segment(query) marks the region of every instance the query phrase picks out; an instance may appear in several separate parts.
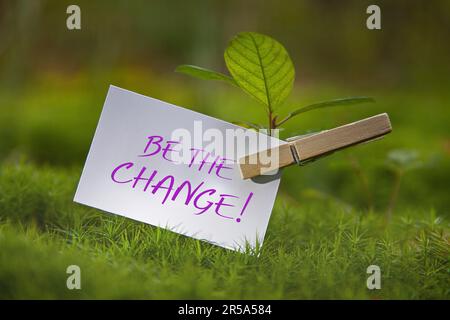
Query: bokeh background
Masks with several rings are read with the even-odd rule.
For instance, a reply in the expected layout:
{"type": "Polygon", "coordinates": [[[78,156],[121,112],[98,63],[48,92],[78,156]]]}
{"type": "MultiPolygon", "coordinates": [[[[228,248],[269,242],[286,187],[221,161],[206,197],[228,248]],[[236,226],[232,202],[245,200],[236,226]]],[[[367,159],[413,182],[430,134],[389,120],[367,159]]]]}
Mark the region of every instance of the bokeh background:
{"type": "MultiPolygon", "coordinates": [[[[448,237],[450,162],[450,76],[450,1],[286,1],[44,1],[0,0],[0,219],[2,226],[0,240],[0,295],[11,298],[100,297],[133,297],[336,298],[402,297],[407,298],[449,298],[448,237]],[[136,236],[135,251],[114,251],[124,243],[123,236],[142,226],[71,203],[71,199],[95,129],[109,83],[229,121],[242,120],[265,123],[263,107],[241,92],[224,84],[193,79],[173,72],[177,65],[188,63],[226,72],[222,54],[231,37],[241,31],[254,31],[270,35],[282,43],[290,54],[296,69],[295,91],[278,113],[285,114],[294,106],[342,97],[362,95],[374,97],[377,103],[312,111],[290,121],[282,132],[282,138],[328,128],[383,112],[389,112],[394,131],[383,140],[346,150],[301,168],[293,167],[286,169],[268,232],[267,260],[244,261],[230,253],[221,253],[208,245],[169,234],[165,246],[136,236]],[[64,285],[65,274],[55,275],[65,262],[75,257],[88,265],[92,256],[106,261],[99,268],[114,265],[125,270],[119,280],[135,282],[135,287],[109,287],[107,278],[92,291],[68,292],[64,285]],[[365,266],[377,259],[393,268],[391,286],[383,292],[371,293],[365,287],[365,266]],[[201,288],[187,285],[171,295],[165,291],[177,280],[156,271],[172,270],[174,276],[182,278],[187,267],[190,275],[210,274],[201,288]],[[66,7],[71,4],[80,5],[82,30],[66,29],[66,7]],[[381,6],[382,30],[368,30],[366,9],[371,3],[381,6]],[[185,265],[184,257],[173,254],[173,242],[195,251],[199,260],[185,265]],[[31,271],[50,281],[34,284],[28,284],[26,275],[31,271]],[[160,283],[159,291],[151,294],[136,287],[146,281],[154,286],[160,283]],[[129,264],[130,259],[143,268],[157,273],[151,275],[136,273],[129,264]],[[226,259],[230,270],[204,263],[226,259]],[[248,269],[248,264],[255,266],[267,277],[261,278],[248,269]],[[95,232],[111,235],[111,242],[92,236],[95,232]],[[30,266],[31,257],[47,267],[30,266]],[[403,269],[411,273],[407,280],[399,278],[403,269]],[[52,261],[55,250],[67,252],[52,261]],[[158,265],[161,255],[167,257],[166,265],[158,265]],[[350,278],[345,291],[337,288],[350,278]],[[111,224],[118,226],[116,231],[105,231],[111,224]],[[241,283],[244,289],[234,291],[236,283],[241,283]],[[276,269],[286,277],[275,278],[276,269]],[[298,263],[309,272],[300,273],[298,263]],[[247,273],[234,274],[243,267],[247,273]],[[341,253],[333,245],[344,246],[341,253]],[[335,244],[341,233],[343,241],[335,244]],[[278,270],[280,263],[288,269],[278,270]]],[[[146,232],[156,232],[155,228],[147,227],[146,232]]]]}

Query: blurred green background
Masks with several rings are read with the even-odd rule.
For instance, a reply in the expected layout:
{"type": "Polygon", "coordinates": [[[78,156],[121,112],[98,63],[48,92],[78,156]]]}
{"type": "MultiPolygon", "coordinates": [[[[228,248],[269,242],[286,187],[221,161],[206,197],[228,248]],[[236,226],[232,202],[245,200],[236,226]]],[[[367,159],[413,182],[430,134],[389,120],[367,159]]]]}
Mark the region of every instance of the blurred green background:
{"type": "MultiPolygon", "coordinates": [[[[81,8],[81,30],[67,30],[66,9],[73,1],[0,1],[0,218],[2,225],[0,240],[0,280],[2,297],[178,297],[367,298],[375,295],[365,289],[365,268],[375,259],[378,243],[391,239],[393,247],[380,249],[379,263],[394,264],[399,275],[404,270],[411,270],[411,276],[405,281],[418,285],[405,289],[400,281],[385,291],[386,298],[449,298],[448,236],[450,161],[450,89],[450,1],[443,1],[197,1],[75,1],[81,8]],[[366,95],[376,98],[375,104],[312,111],[291,121],[282,133],[283,137],[324,129],[383,112],[389,112],[394,131],[382,140],[338,153],[301,168],[292,167],[285,170],[277,202],[268,231],[268,244],[264,247],[271,262],[248,261],[205,244],[173,236],[167,245],[149,253],[123,250],[111,252],[112,244],[92,236],[85,248],[72,239],[89,229],[83,221],[88,216],[101,231],[113,222],[122,226],[123,220],[71,203],[72,196],[95,129],[109,83],[229,121],[242,120],[265,123],[264,108],[239,91],[220,83],[202,82],[173,72],[177,65],[188,63],[226,72],[222,54],[230,38],[240,31],[254,31],[270,35],[282,43],[290,54],[296,69],[295,92],[278,112],[285,114],[293,106],[349,96],[366,95]],[[27,256],[44,261],[53,256],[53,245],[69,257],[74,253],[82,261],[104,256],[104,265],[125,269],[122,281],[166,281],[160,274],[138,274],[124,257],[149,270],[184,270],[187,262],[192,274],[212,272],[206,286],[195,291],[188,285],[181,294],[170,296],[163,285],[159,296],[128,288],[108,290],[107,279],[100,280],[106,288],[99,291],[84,291],[77,296],[50,283],[34,287],[25,280],[30,269],[48,279],[61,267],[56,260],[44,270],[29,265],[27,256]],[[336,246],[343,219],[349,222],[348,229],[366,228],[367,241],[356,254],[351,236],[343,253],[322,244],[328,240],[336,246]],[[218,267],[204,262],[227,258],[225,265],[245,268],[253,264],[268,274],[263,280],[249,270],[242,273],[247,287],[234,295],[233,269],[220,271],[226,281],[217,276],[218,267]],[[382,30],[368,30],[366,9],[371,3],[381,6],[382,30]],[[180,241],[190,250],[200,250],[199,261],[186,262],[183,256],[171,255],[173,243],[180,241]],[[275,266],[287,260],[304,262],[303,269],[311,271],[300,275],[292,263],[282,279],[272,276],[275,266]],[[329,252],[335,269],[346,273],[322,278],[317,273],[328,265],[316,248],[329,252]],[[336,285],[355,272],[361,273],[344,290],[338,291],[336,285]],[[340,265],[359,254],[362,261],[347,269],[340,265]],[[170,257],[164,266],[158,257],[165,254],[170,257]],[[15,246],[26,248],[27,255],[18,253],[15,246]]],[[[118,232],[134,232],[140,225],[129,222],[129,228],[117,228],[118,232]]],[[[142,248],[144,240],[140,239],[131,248],[142,248]]],[[[125,245],[121,233],[116,246],[125,245]]]]}

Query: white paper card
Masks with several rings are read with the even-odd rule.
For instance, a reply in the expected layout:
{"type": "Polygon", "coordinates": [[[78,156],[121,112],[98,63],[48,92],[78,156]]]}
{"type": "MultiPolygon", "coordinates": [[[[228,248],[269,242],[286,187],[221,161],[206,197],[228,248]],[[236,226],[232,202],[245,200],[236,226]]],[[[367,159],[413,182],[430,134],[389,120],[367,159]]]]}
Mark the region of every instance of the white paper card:
{"type": "MultiPolygon", "coordinates": [[[[241,179],[238,167],[234,161],[243,155],[237,151],[233,159],[225,158],[222,153],[232,153],[233,146],[218,150],[215,143],[205,147],[205,136],[219,136],[226,137],[227,131],[239,129],[249,135],[266,136],[202,114],[110,85],[102,112],[74,199],[76,202],[163,228],[230,249],[239,250],[248,245],[253,248],[263,242],[279,184],[279,177],[272,177],[263,183],[241,179]],[[204,134],[201,143],[191,141],[187,150],[188,138],[173,139],[174,133],[197,136],[199,131],[204,134]],[[176,157],[184,154],[187,161],[181,161],[176,157]]],[[[250,140],[247,152],[258,151],[258,146],[250,140]]],[[[276,139],[270,138],[272,142],[283,143],[276,139]]]]}

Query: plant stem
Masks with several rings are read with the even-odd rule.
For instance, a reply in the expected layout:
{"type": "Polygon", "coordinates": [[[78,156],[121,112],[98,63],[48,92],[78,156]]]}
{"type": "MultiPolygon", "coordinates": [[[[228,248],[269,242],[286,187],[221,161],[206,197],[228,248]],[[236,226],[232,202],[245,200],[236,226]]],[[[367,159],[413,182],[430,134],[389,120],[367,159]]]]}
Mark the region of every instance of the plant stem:
{"type": "Polygon", "coordinates": [[[291,118],[291,116],[289,115],[287,116],[281,120],[281,121],[276,124],[276,126],[279,126],[283,124],[291,118]]]}
{"type": "Polygon", "coordinates": [[[269,107],[268,117],[269,119],[269,123],[268,132],[269,136],[272,136],[273,123],[272,118],[272,111],[269,107]]]}
{"type": "Polygon", "coordinates": [[[373,200],[371,191],[370,191],[368,179],[363,170],[360,164],[357,159],[353,156],[348,154],[348,158],[353,169],[357,177],[359,178],[363,192],[365,193],[366,201],[367,206],[369,211],[373,211],[373,200]]]}

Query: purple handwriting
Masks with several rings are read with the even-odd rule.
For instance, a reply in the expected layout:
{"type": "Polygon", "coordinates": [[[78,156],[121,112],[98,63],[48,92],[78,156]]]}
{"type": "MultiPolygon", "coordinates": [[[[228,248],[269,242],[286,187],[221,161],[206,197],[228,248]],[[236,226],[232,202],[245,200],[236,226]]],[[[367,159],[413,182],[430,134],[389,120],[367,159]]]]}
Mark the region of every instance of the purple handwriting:
{"type": "MultiPolygon", "coordinates": [[[[178,181],[174,176],[161,174],[156,170],[149,169],[145,166],[141,167],[137,176],[132,174],[136,170],[131,170],[136,164],[130,161],[118,165],[111,171],[111,178],[114,183],[128,185],[133,189],[140,189],[153,195],[157,194],[162,196],[161,205],[167,205],[168,201],[182,201],[184,205],[193,207],[194,210],[193,215],[202,215],[209,211],[213,211],[218,216],[222,218],[235,220],[239,224],[249,203],[253,196],[253,191],[243,197],[235,195],[218,192],[216,188],[206,186],[205,180],[195,185],[188,180],[178,181]]],[[[226,159],[220,156],[214,156],[209,153],[204,154],[203,150],[191,148],[192,156],[187,168],[193,168],[193,164],[199,161],[199,165],[197,171],[206,172],[208,175],[213,174],[221,179],[230,180],[232,179],[224,175],[226,170],[232,170],[232,167],[225,166],[226,159]]],[[[174,148],[181,142],[166,140],[160,136],[150,136],[142,154],[136,155],[139,157],[151,157],[158,156],[166,161],[171,162],[170,153],[178,151],[174,148]]]]}
{"type": "MultiPolygon", "coordinates": [[[[195,163],[199,163],[197,171],[207,171],[209,174],[214,173],[217,177],[228,180],[233,180],[229,177],[223,172],[227,170],[232,170],[232,167],[226,166],[225,161],[232,161],[232,160],[218,156],[213,156],[210,152],[206,152],[202,149],[190,148],[191,157],[187,167],[192,168],[195,163]]],[[[166,161],[173,162],[169,155],[173,152],[180,152],[180,150],[175,147],[180,145],[179,141],[164,140],[162,136],[155,135],[153,136],[149,136],[147,143],[142,154],[138,155],[140,157],[150,157],[159,156],[166,161]]]]}

